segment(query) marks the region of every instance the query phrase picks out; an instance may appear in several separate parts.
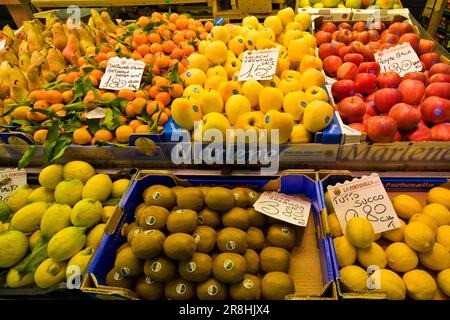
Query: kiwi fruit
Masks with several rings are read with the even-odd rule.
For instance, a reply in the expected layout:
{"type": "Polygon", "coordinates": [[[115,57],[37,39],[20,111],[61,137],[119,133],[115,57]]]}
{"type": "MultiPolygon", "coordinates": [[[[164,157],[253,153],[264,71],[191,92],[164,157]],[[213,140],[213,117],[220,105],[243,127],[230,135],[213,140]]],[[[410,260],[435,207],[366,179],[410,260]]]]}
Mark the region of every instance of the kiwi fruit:
{"type": "Polygon", "coordinates": [[[144,190],[143,197],[146,204],[150,206],[159,206],[163,207],[167,209],[171,209],[175,205],[176,201],[176,196],[172,189],[162,185],[153,185],[144,190]]]}
{"type": "Polygon", "coordinates": [[[296,240],[295,233],[294,229],[290,226],[281,224],[274,224],[269,227],[267,234],[267,238],[270,245],[283,248],[289,251],[293,249],[295,245],[296,240]]]}
{"type": "Polygon", "coordinates": [[[127,238],[127,243],[131,246],[132,241],[138,234],[143,232],[144,231],[142,228],[135,224],[134,225],[132,224],[133,225],[132,227],[128,229],[128,232],[126,236],[127,238]]]}
{"type": "Polygon", "coordinates": [[[165,295],[167,299],[172,300],[192,300],[195,296],[195,289],[194,284],[190,282],[181,278],[177,278],[165,284],[165,295]]]}
{"type": "Polygon", "coordinates": [[[252,274],[245,274],[241,281],[230,285],[229,291],[230,295],[233,300],[257,300],[261,299],[261,282],[260,278],[252,274]]]}
{"type": "Polygon", "coordinates": [[[201,186],[199,187],[198,187],[202,192],[204,196],[204,198],[206,198],[206,194],[211,187],[205,186],[201,186]]]}
{"type": "Polygon", "coordinates": [[[247,234],[243,231],[239,229],[232,227],[228,227],[219,231],[217,235],[217,246],[220,251],[225,252],[232,252],[237,253],[244,254],[248,247],[247,242],[247,234]]]}
{"type": "Polygon", "coordinates": [[[259,272],[260,266],[260,258],[258,254],[253,250],[251,249],[247,249],[244,255],[244,257],[246,261],[247,271],[245,272],[252,274],[256,274],[259,272]]]}
{"type": "Polygon", "coordinates": [[[204,204],[204,197],[203,193],[200,189],[193,187],[190,187],[179,190],[177,193],[176,200],[177,198],[177,205],[178,209],[190,209],[197,212],[203,208],[204,204]]]}
{"type": "Polygon", "coordinates": [[[147,259],[152,258],[160,254],[163,244],[165,240],[165,235],[160,231],[156,229],[146,230],[137,234],[133,239],[131,245],[133,251],[137,258],[143,259],[147,259]]]}
{"type": "Polygon", "coordinates": [[[149,259],[145,261],[143,270],[145,275],[151,279],[155,281],[162,282],[166,282],[170,281],[175,278],[176,274],[176,263],[164,256],[161,256],[153,259],[149,259]]]}
{"type": "Polygon", "coordinates": [[[135,286],[135,291],[139,298],[147,300],[158,300],[162,298],[164,294],[164,283],[155,281],[149,277],[145,276],[146,275],[141,275],[137,280],[135,286]]]}
{"type": "Polygon", "coordinates": [[[132,290],[134,285],[135,279],[136,278],[124,276],[121,272],[120,268],[116,267],[113,267],[108,273],[105,281],[107,286],[124,288],[132,290]]]}
{"type": "Polygon", "coordinates": [[[270,300],[284,300],[286,295],[295,293],[295,287],[294,282],[290,275],[287,274],[287,273],[275,271],[274,272],[270,272],[264,275],[261,283],[262,285],[262,294],[263,298],[270,300]]]}
{"type": "Polygon", "coordinates": [[[169,211],[165,208],[160,206],[150,206],[143,208],[140,212],[140,219],[139,224],[142,228],[146,230],[151,229],[155,229],[164,230],[166,226],[167,219],[169,215],[169,211]]]}
{"type": "Polygon", "coordinates": [[[127,243],[125,243],[121,245],[116,251],[116,256],[124,249],[128,247],[129,247],[131,246],[127,243]]]}
{"type": "Polygon", "coordinates": [[[249,206],[253,206],[254,203],[259,199],[260,195],[261,194],[253,190],[248,188],[243,188],[247,191],[249,202],[249,206]]]}
{"type": "Polygon", "coordinates": [[[192,210],[188,209],[180,209],[171,212],[168,217],[166,224],[167,228],[170,233],[176,233],[180,232],[189,233],[193,232],[197,226],[197,221],[198,217],[196,212],[192,210]]]}
{"type": "Polygon", "coordinates": [[[168,236],[164,242],[163,247],[165,254],[170,258],[176,260],[186,260],[192,256],[196,249],[196,244],[195,240],[191,235],[184,233],[175,233],[168,236]]]}
{"type": "Polygon", "coordinates": [[[170,189],[175,193],[176,196],[178,192],[179,191],[185,188],[186,187],[180,186],[175,186],[170,189]]]}
{"type": "Polygon", "coordinates": [[[141,274],[143,270],[143,260],[138,259],[134,253],[131,247],[126,247],[121,250],[116,256],[114,266],[118,268],[123,276],[129,277],[136,276],[141,274]]]}
{"type": "Polygon", "coordinates": [[[246,208],[248,207],[250,203],[249,199],[248,192],[245,188],[238,187],[231,190],[233,192],[235,200],[235,206],[238,207],[242,208],[246,208]]]}
{"type": "Polygon", "coordinates": [[[217,212],[205,207],[198,214],[198,224],[201,225],[210,226],[208,227],[216,228],[220,225],[221,221],[221,216],[217,212]]]}
{"type": "Polygon", "coordinates": [[[222,215],[222,224],[226,227],[233,227],[238,228],[243,230],[247,230],[248,229],[250,224],[249,219],[249,215],[247,210],[237,207],[235,207],[230,210],[226,212],[222,215]]]}
{"type": "Polygon", "coordinates": [[[263,249],[265,240],[263,231],[260,229],[256,227],[250,227],[247,231],[247,240],[248,248],[258,251],[262,249],[263,249]]]}
{"type": "Polygon", "coordinates": [[[267,220],[265,215],[259,212],[258,212],[253,208],[247,208],[247,212],[249,217],[249,222],[250,226],[258,227],[259,228],[263,228],[265,225],[267,220]]]}
{"type": "Polygon", "coordinates": [[[147,207],[149,206],[144,202],[142,203],[136,207],[135,212],[135,220],[136,222],[140,222],[140,215],[142,211],[142,209],[146,208],[147,207]]]}
{"type": "Polygon", "coordinates": [[[208,191],[205,197],[205,203],[208,208],[221,212],[227,211],[234,207],[235,200],[233,192],[229,189],[221,187],[211,187],[208,191]]]}
{"type": "Polygon", "coordinates": [[[197,249],[196,249],[198,252],[209,253],[215,248],[217,235],[216,231],[212,228],[208,226],[199,226],[193,231],[193,236],[197,244],[197,249]]]}
{"type": "Polygon", "coordinates": [[[197,284],[196,290],[197,296],[200,300],[224,300],[228,297],[228,293],[227,286],[221,282],[214,278],[210,278],[202,283],[197,284]]]}
{"type": "Polygon", "coordinates": [[[266,247],[261,251],[260,255],[260,259],[261,269],[265,272],[279,271],[284,272],[288,272],[290,265],[290,254],[286,249],[277,247],[266,247]]]}
{"type": "Polygon", "coordinates": [[[200,282],[204,281],[210,277],[211,273],[212,263],[212,259],[208,254],[197,252],[195,252],[192,257],[186,260],[180,261],[178,267],[178,271],[181,277],[186,280],[193,282],[200,282]]]}
{"type": "Polygon", "coordinates": [[[222,253],[217,256],[214,261],[212,271],[215,278],[224,283],[235,283],[240,281],[245,273],[246,269],[246,261],[244,257],[238,254],[234,253],[230,253],[222,253]]]}

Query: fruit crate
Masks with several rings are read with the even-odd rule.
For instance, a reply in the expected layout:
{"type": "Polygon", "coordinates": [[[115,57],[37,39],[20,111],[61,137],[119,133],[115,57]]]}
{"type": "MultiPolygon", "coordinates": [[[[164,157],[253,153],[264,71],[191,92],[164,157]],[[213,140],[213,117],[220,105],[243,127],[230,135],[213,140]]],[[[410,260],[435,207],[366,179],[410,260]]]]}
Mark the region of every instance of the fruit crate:
{"type": "MultiPolygon", "coordinates": [[[[326,206],[325,193],[329,185],[333,185],[354,179],[355,177],[350,171],[323,171],[318,173],[320,181],[319,182],[324,203],[324,209],[321,216],[324,233],[329,236],[331,252],[333,257],[333,263],[336,279],[335,279],[339,297],[343,299],[387,299],[387,295],[379,290],[372,290],[356,291],[343,281],[341,277],[331,230],[328,220],[329,208],[326,206]]],[[[390,175],[387,177],[381,177],[381,180],[391,201],[395,196],[402,195],[408,195],[418,200],[423,208],[427,203],[427,194],[430,189],[437,187],[450,188],[450,180],[446,178],[426,177],[409,177],[405,175],[400,176],[390,175]]],[[[439,300],[448,300],[450,298],[445,295],[436,283],[437,289],[434,299],[439,300]]],[[[377,242],[384,250],[393,242],[381,237],[377,242]]],[[[436,281],[436,277],[439,272],[428,269],[423,266],[419,263],[417,268],[426,270],[436,281]]],[[[401,277],[403,273],[396,272],[401,277]]]]}
{"type": "Polygon", "coordinates": [[[147,187],[158,184],[170,187],[177,186],[205,186],[246,187],[260,191],[278,191],[288,194],[304,194],[310,198],[312,206],[309,220],[306,228],[297,228],[297,244],[291,253],[290,275],[294,278],[296,292],[288,299],[337,299],[335,286],[333,282],[334,276],[331,257],[329,253],[329,239],[323,237],[319,213],[322,209],[322,203],[318,195],[319,187],[316,181],[316,175],[313,171],[306,172],[286,171],[279,178],[259,176],[234,177],[202,176],[173,176],[170,171],[141,171],[137,175],[130,188],[106,228],[106,232],[99,248],[91,263],[90,267],[82,285],[82,291],[98,298],[107,299],[113,298],[130,299],[139,299],[135,293],[126,289],[106,286],[105,278],[114,263],[116,250],[127,241],[121,234],[121,230],[124,224],[133,222],[134,212],[138,204],[142,202],[142,193],[147,187]]]}

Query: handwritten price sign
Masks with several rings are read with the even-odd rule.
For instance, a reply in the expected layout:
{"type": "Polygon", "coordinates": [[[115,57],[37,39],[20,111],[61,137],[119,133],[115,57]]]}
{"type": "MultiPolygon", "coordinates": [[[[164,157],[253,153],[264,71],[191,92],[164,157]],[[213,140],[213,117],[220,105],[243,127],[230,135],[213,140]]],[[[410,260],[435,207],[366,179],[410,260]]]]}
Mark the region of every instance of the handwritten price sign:
{"type": "Polygon", "coordinates": [[[239,75],[239,81],[243,81],[251,79],[260,80],[271,80],[275,74],[276,70],[279,52],[279,48],[273,48],[269,49],[257,50],[249,51],[245,51],[243,59],[242,64],[239,75]]]}
{"type": "Polygon", "coordinates": [[[389,71],[394,71],[398,73],[401,77],[410,72],[418,72],[422,70],[422,64],[414,50],[408,42],[402,44],[385,50],[381,50],[375,53],[375,61],[380,65],[381,73],[389,71]]]}
{"type": "Polygon", "coordinates": [[[310,202],[297,196],[291,196],[276,192],[264,192],[254,204],[255,210],[271,217],[299,226],[306,226],[309,216],[311,206],[310,202]]]}
{"type": "Polygon", "coordinates": [[[377,233],[395,229],[401,227],[400,222],[378,174],[373,173],[372,175],[364,177],[333,186],[327,186],[330,197],[341,227],[345,231],[347,222],[354,217],[360,217],[365,218],[372,223],[373,229],[377,233]]]}
{"type": "Polygon", "coordinates": [[[11,194],[20,187],[27,183],[27,175],[25,170],[9,169],[5,169],[7,170],[0,171],[0,200],[4,201],[6,202],[11,194]]]}
{"type": "Polygon", "coordinates": [[[105,89],[116,90],[125,89],[138,90],[140,86],[141,80],[145,66],[145,63],[141,61],[137,61],[133,59],[129,59],[116,57],[112,57],[114,58],[109,59],[107,65],[106,70],[104,74],[101,79],[100,86],[101,89],[105,89]]]}

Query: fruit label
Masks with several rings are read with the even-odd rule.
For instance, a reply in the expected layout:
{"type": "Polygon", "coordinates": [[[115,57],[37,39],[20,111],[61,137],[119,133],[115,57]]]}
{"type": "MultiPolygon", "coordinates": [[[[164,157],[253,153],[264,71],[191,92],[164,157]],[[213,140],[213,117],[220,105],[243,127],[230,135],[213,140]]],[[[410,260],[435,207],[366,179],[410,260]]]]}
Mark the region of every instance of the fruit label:
{"type": "Polygon", "coordinates": [[[130,268],[126,267],[122,267],[124,268],[121,268],[120,272],[124,277],[125,275],[125,277],[130,275],[131,273],[131,272],[130,268]]]}
{"type": "Polygon", "coordinates": [[[154,272],[156,272],[156,273],[160,271],[162,267],[160,262],[153,262],[151,266],[151,270],[154,272]]]}
{"type": "Polygon", "coordinates": [[[197,218],[198,222],[199,225],[200,223],[200,225],[204,223],[205,220],[203,216],[198,216],[198,220],[197,218]]]}
{"type": "Polygon", "coordinates": [[[6,202],[11,194],[16,190],[27,183],[27,175],[24,169],[20,170],[14,169],[7,169],[0,172],[0,200],[6,202]]]}
{"type": "Polygon", "coordinates": [[[96,108],[86,114],[86,119],[101,119],[106,117],[106,114],[104,109],[99,107],[96,108]]]}
{"type": "Polygon", "coordinates": [[[0,50],[5,48],[6,42],[6,40],[4,39],[0,41],[0,50]]]}
{"type": "Polygon", "coordinates": [[[193,237],[196,243],[199,243],[201,239],[201,236],[198,234],[194,234],[193,237]]]}
{"type": "Polygon", "coordinates": [[[194,272],[196,268],[196,263],[192,261],[190,262],[186,265],[186,271],[190,273],[194,272]]]}
{"type": "Polygon", "coordinates": [[[381,73],[389,71],[395,71],[402,77],[406,74],[410,72],[417,72],[422,71],[423,66],[416,53],[409,43],[405,42],[403,44],[386,49],[375,52],[375,61],[380,65],[381,73]]]}
{"type": "Polygon", "coordinates": [[[156,218],[153,216],[148,216],[146,219],[146,224],[150,226],[154,225],[156,222],[156,218]]]}
{"type": "Polygon", "coordinates": [[[263,192],[257,201],[253,204],[255,210],[273,218],[302,227],[306,226],[308,221],[311,205],[310,201],[304,197],[299,195],[293,196],[275,192],[263,192]]]}
{"type": "Polygon", "coordinates": [[[106,69],[104,75],[102,76],[99,88],[104,89],[116,90],[125,89],[138,90],[140,86],[141,80],[145,66],[145,63],[142,61],[138,61],[133,59],[129,59],[116,57],[111,57],[108,61],[106,69]]]}
{"type": "Polygon", "coordinates": [[[154,192],[152,196],[152,197],[154,200],[158,200],[159,199],[161,194],[159,193],[161,192],[154,192]]]}
{"type": "Polygon", "coordinates": [[[226,249],[230,251],[234,250],[236,246],[236,243],[233,241],[228,241],[226,244],[226,249]]]}
{"type": "Polygon", "coordinates": [[[150,285],[154,283],[154,282],[151,278],[147,276],[145,279],[145,282],[150,285]]]}
{"type": "Polygon", "coordinates": [[[276,70],[279,53],[279,48],[272,48],[270,49],[256,50],[248,51],[250,50],[245,51],[242,62],[241,68],[239,74],[239,81],[245,81],[250,79],[261,80],[271,80],[275,74],[276,70]]]}
{"type": "Polygon", "coordinates": [[[232,260],[226,259],[228,260],[225,260],[223,265],[225,269],[229,271],[233,269],[234,265],[232,260]]]}
{"type": "Polygon", "coordinates": [[[208,295],[213,296],[217,295],[219,290],[218,289],[216,285],[210,285],[207,290],[208,295]]]}
{"type": "Polygon", "coordinates": [[[247,279],[243,281],[243,286],[247,289],[251,289],[253,286],[253,281],[249,279],[247,279]]]}
{"type": "Polygon", "coordinates": [[[179,295],[183,295],[186,291],[186,285],[182,283],[179,283],[176,287],[176,291],[179,295]]]}
{"type": "Polygon", "coordinates": [[[120,281],[124,279],[124,278],[121,273],[117,272],[114,274],[114,278],[116,281],[120,281]]]}
{"type": "Polygon", "coordinates": [[[365,176],[331,186],[327,187],[334,209],[339,221],[341,227],[345,232],[348,221],[354,217],[366,218],[372,225],[375,233],[380,233],[386,231],[395,229],[401,227],[400,222],[378,174],[374,173],[369,176],[365,176]]]}

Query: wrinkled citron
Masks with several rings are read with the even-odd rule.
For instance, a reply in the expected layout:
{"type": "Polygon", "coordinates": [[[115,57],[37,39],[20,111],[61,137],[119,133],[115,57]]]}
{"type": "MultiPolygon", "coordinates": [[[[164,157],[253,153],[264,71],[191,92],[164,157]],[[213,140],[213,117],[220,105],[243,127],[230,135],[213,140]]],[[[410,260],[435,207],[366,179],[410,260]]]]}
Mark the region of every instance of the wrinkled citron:
{"type": "Polygon", "coordinates": [[[418,263],[418,257],[415,251],[410,248],[409,246],[402,242],[395,242],[388,246],[385,251],[388,265],[391,269],[397,272],[406,272],[411,270],[417,267],[418,263]]]}
{"type": "Polygon", "coordinates": [[[4,222],[9,221],[10,216],[12,212],[7,203],[1,200],[0,201],[0,222],[4,222]]]}
{"type": "Polygon", "coordinates": [[[408,272],[403,275],[403,280],[405,284],[408,296],[412,299],[417,300],[432,300],[436,294],[437,288],[435,281],[430,274],[423,270],[416,269],[408,272]]]}
{"type": "Polygon", "coordinates": [[[53,191],[44,187],[38,187],[37,189],[33,190],[30,194],[27,199],[28,203],[41,202],[48,202],[50,203],[55,201],[54,195],[53,191]]]}
{"type": "Polygon", "coordinates": [[[361,266],[367,268],[372,265],[376,265],[380,268],[385,268],[387,261],[386,255],[384,251],[378,244],[374,242],[370,247],[362,249],[360,248],[357,249],[357,260],[361,266]]]}
{"type": "Polygon", "coordinates": [[[354,217],[347,223],[346,228],[346,235],[349,241],[355,246],[359,248],[366,248],[370,247],[374,240],[375,236],[373,228],[370,222],[366,219],[358,217],[354,217]]]}
{"type": "Polygon", "coordinates": [[[450,223],[450,211],[443,205],[439,203],[433,203],[428,205],[423,208],[422,213],[430,216],[434,218],[437,222],[439,226],[445,225],[449,225],[450,223]]]}
{"type": "Polygon", "coordinates": [[[89,179],[86,183],[83,189],[82,194],[82,199],[92,198],[102,202],[106,201],[110,196],[113,188],[113,184],[110,177],[105,174],[97,174],[89,179]]]}
{"type": "Polygon", "coordinates": [[[409,219],[413,215],[422,211],[422,207],[417,199],[408,195],[398,195],[392,199],[392,203],[395,210],[398,216],[405,219],[409,219]]]}
{"type": "Polygon", "coordinates": [[[435,218],[434,218],[429,215],[428,215],[420,213],[414,215],[409,219],[409,223],[416,222],[421,222],[429,226],[433,231],[434,232],[436,232],[438,227],[438,224],[435,218]]]}
{"type": "Polygon", "coordinates": [[[371,283],[372,288],[378,289],[385,292],[388,298],[392,300],[401,300],[405,299],[406,293],[406,288],[404,283],[402,279],[394,272],[390,270],[386,269],[379,269],[373,272],[369,278],[369,282],[371,283]]]}
{"type": "Polygon", "coordinates": [[[445,226],[440,226],[437,230],[436,237],[436,241],[443,246],[446,250],[450,252],[450,226],[448,225],[443,225],[445,226]]]}
{"type": "Polygon", "coordinates": [[[69,261],[67,265],[66,272],[66,278],[69,278],[70,276],[82,274],[85,270],[94,252],[94,249],[88,246],[84,249],[80,251],[72,257],[69,261]],[[78,267],[79,268],[74,268],[74,266],[78,267]]]}
{"type": "Polygon", "coordinates": [[[23,207],[13,215],[10,224],[10,229],[21,231],[25,233],[31,233],[38,229],[38,227],[45,212],[48,208],[50,204],[46,202],[34,202],[23,207]]]}
{"type": "Polygon", "coordinates": [[[401,226],[398,228],[392,230],[386,231],[382,233],[382,236],[386,239],[393,242],[400,242],[404,240],[404,229],[406,225],[406,224],[403,220],[399,219],[400,223],[401,226]]]}
{"type": "Polygon", "coordinates": [[[41,231],[42,230],[37,230],[32,233],[28,240],[30,251],[34,251],[33,250],[37,244],[40,239],[41,239],[43,235],[41,231]]]}
{"type": "Polygon", "coordinates": [[[368,275],[366,271],[362,268],[358,266],[354,265],[349,265],[339,270],[340,271],[340,275],[343,281],[353,289],[358,291],[367,290],[367,283],[368,275]]]}
{"type": "Polygon", "coordinates": [[[27,205],[27,201],[28,197],[32,192],[34,190],[27,185],[24,185],[13,192],[10,196],[7,201],[7,203],[12,212],[16,212],[23,207],[27,205]]]}
{"type": "Polygon", "coordinates": [[[336,213],[332,213],[328,215],[328,223],[330,231],[334,238],[335,237],[339,237],[343,235],[342,230],[339,223],[336,213]]]}
{"type": "Polygon", "coordinates": [[[77,202],[81,200],[82,190],[83,192],[84,185],[81,180],[72,178],[68,178],[58,184],[55,189],[55,199],[57,203],[66,204],[70,206],[74,206],[77,202]]]}
{"type": "Polygon", "coordinates": [[[53,164],[49,166],[48,166],[43,169],[42,170],[39,175],[39,181],[40,185],[49,189],[54,190],[57,185],[63,180],[63,165],[53,164]]]}
{"type": "Polygon", "coordinates": [[[340,267],[343,267],[354,264],[356,260],[357,252],[356,248],[349,242],[346,236],[342,236],[334,239],[334,244],[338,261],[340,267]]]}
{"type": "Polygon", "coordinates": [[[427,202],[430,203],[439,203],[443,205],[449,209],[450,211],[450,190],[442,187],[435,187],[430,190],[427,196],[427,202]]]}
{"type": "Polygon", "coordinates": [[[432,270],[436,271],[440,271],[450,267],[450,254],[443,246],[438,243],[434,243],[434,245],[431,251],[423,252],[419,253],[419,260],[422,265],[432,270]]]}
{"type": "Polygon", "coordinates": [[[64,229],[55,234],[49,241],[47,250],[49,257],[56,261],[63,261],[69,259],[82,249],[86,242],[86,237],[85,232],[86,228],[80,227],[73,227],[73,226],[64,229]]]}
{"type": "Polygon", "coordinates": [[[93,248],[93,249],[97,249],[100,244],[101,240],[103,236],[106,225],[106,224],[102,223],[104,224],[99,224],[97,225],[88,233],[86,242],[87,246],[93,248]]]}
{"type": "Polygon", "coordinates": [[[102,210],[102,214],[101,221],[105,223],[106,223],[113,214],[115,210],[116,207],[114,206],[104,206],[102,210]]]}
{"type": "Polygon", "coordinates": [[[447,268],[439,273],[437,277],[437,281],[440,289],[449,297],[450,297],[450,268],[447,268]]]}
{"type": "Polygon", "coordinates": [[[18,231],[5,231],[2,224],[0,222],[0,268],[8,268],[14,265],[22,259],[25,255],[28,249],[28,241],[26,237],[22,232],[18,231]]]}
{"type": "Polygon", "coordinates": [[[31,272],[26,274],[22,276],[19,272],[19,271],[13,268],[11,268],[7,274],[6,279],[6,283],[9,288],[20,288],[32,285],[34,282],[34,273],[31,272]]]}
{"type": "Polygon", "coordinates": [[[94,199],[88,198],[79,201],[72,209],[71,214],[71,221],[74,226],[83,227],[89,228],[95,224],[101,219],[103,211],[102,208],[102,204],[98,201],[94,199]]]}
{"type": "Polygon", "coordinates": [[[435,239],[435,233],[425,224],[421,222],[412,222],[405,227],[404,234],[405,241],[410,247],[416,251],[421,252],[430,251],[434,245],[435,239]]]}
{"type": "Polygon", "coordinates": [[[127,189],[130,182],[130,180],[128,179],[121,179],[114,181],[112,185],[111,197],[114,198],[121,198],[127,189]]]}
{"type": "Polygon", "coordinates": [[[80,180],[83,184],[87,182],[91,177],[95,175],[95,171],[93,167],[88,163],[83,161],[71,161],[64,165],[63,170],[63,178],[65,179],[72,178],[80,180]]]}
{"type": "Polygon", "coordinates": [[[43,235],[49,239],[59,231],[71,225],[70,214],[71,216],[71,207],[65,204],[61,204],[55,203],[50,207],[46,210],[42,218],[40,228],[43,235]]]}
{"type": "Polygon", "coordinates": [[[58,262],[50,258],[48,258],[39,265],[34,274],[34,281],[39,288],[49,288],[54,286],[65,280],[66,262],[58,262]]]}

